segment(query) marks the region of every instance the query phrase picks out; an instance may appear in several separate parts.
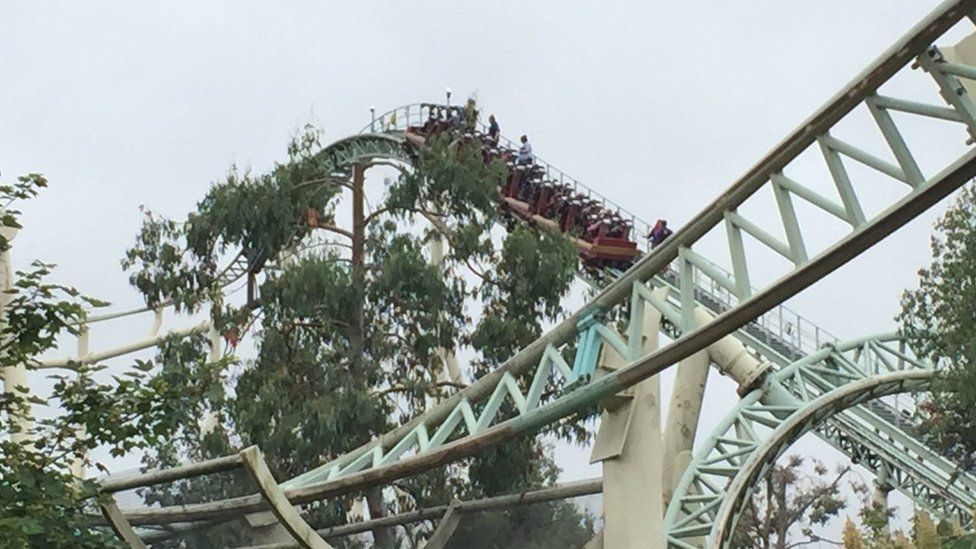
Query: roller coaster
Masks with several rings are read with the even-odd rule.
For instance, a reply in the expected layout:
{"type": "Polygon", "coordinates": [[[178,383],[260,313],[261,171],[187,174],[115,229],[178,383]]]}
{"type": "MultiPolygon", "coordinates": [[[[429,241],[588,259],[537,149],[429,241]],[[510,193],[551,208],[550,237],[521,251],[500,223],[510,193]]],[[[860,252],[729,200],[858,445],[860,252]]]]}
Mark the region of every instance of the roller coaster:
{"type": "MultiPolygon", "coordinates": [[[[658,501],[656,508],[641,508],[640,538],[613,537],[618,525],[608,507],[602,545],[609,547],[727,547],[743,504],[753,495],[757,481],[796,438],[811,432],[873,473],[885,490],[897,490],[938,515],[969,521],[976,501],[976,478],[923,442],[911,414],[914,395],[930,387],[935,368],[891,334],[840,340],[781,304],[867,250],[976,176],[976,107],[971,93],[976,80],[976,46],[971,36],[955,46],[936,45],[952,29],[974,19],[976,0],[949,0],[936,8],[691,220],[653,250],[640,242],[649,225],[543,160],[521,167],[514,164],[498,199],[513,220],[568,234],[581,252],[580,275],[600,286],[593,299],[496,369],[397,428],[316,468],[279,483],[272,478],[257,447],[212,460],[166,469],[111,475],[98,480],[108,499],[101,503],[105,523],[134,548],[207,525],[247,517],[249,526],[276,525],[288,536],[260,547],[329,547],[325,538],[367,529],[372,524],[399,524],[414,520],[441,520],[426,547],[444,547],[464,511],[604,491],[605,498],[636,497],[606,472],[614,461],[642,463],[651,484],[639,488],[658,501]],[[302,518],[302,505],[390,483],[478,453],[577,414],[599,403],[604,410],[593,458],[604,463],[605,478],[488,501],[469,502],[317,532],[302,518]],[[120,508],[112,493],[241,468],[249,471],[258,489],[253,494],[199,504],[120,508]],[[737,404],[698,448],[675,433],[675,420],[696,426],[709,363],[739,384],[737,404]],[[647,434],[662,438],[662,427],[641,423],[644,394],[656,395],[657,374],[678,364],[673,398],[694,404],[664,426],[662,456],[627,455],[632,441],[647,434]],[[907,115],[957,128],[959,153],[947,160],[916,143],[927,136],[903,132],[894,118],[907,115]],[[887,148],[881,156],[840,137],[840,124],[858,113],[870,116],[887,148]],[[818,155],[824,178],[837,192],[832,198],[795,175],[800,157],[818,155]],[[788,266],[768,281],[759,280],[757,246],[782,257],[788,266]],[[900,97],[897,80],[907,74],[927,81],[931,98],[900,97]],[[771,194],[777,208],[763,217],[749,214],[760,192],[771,194]],[[867,186],[880,184],[885,204],[869,206],[862,198],[867,186]],[[801,213],[822,213],[843,230],[827,231],[801,213]],[[608,317],[628,318],[623,333],[608,317]],[[721,243],[722,255],[704,241],[721,243]],[[731,269],[719,266],[728,256],[731,269]],[[669,341],[658,345],[661,331],[669,341]]],[[[360,133],[334,143],[320,152],[338,181],[360,176],[370,166],[386,163],[408,171],[430,130],[432,112],[455,112],[448,104],[407,105],[376,116],[360,133]]],[[[80,334],[75,356],[42,362],[44,368],[70,369],[73,364],[99,361],[153,346],[162,341],[164,306],[91,317],[80,334]],[[140,315],[152,315],[149,337],[115,349],[89,352],[88,329],[140,315]]],[[[494,141],[481,125],[443,130],[474,141],[491,157],[507,158],[517,146],[505,138],[494,141]]],[[[258,267],[240,252],[223,273],[224,284],[254,275],[258,267]]],[[[207,320],[169,333],[210,333],[213,357],[221,355],[220,337],[207,320]]]]}

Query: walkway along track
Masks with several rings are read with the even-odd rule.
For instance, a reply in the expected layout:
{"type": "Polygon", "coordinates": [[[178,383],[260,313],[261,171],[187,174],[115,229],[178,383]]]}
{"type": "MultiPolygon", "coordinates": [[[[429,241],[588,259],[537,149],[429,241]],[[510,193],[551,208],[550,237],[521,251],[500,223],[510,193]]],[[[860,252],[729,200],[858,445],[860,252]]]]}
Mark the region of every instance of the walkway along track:
{"type": "MultiPolygon", "coordinates": [[[[976,109],[956,77],[976,74],[976,69],[944,61],[931,44],[974,8],[975,1],[951,1],[941,5],[717,199],[663,245],[647,255],[581,309],[495,371],[401,427],[281,486],[291,503],[303,503],[386,483],[475,453],[568,416],[657,373],[755,319],[867,249],[976,175],[976,153],[970,148],[941,171],[925,178],[888,113],[893,109],[960,123],[972,135],[976,134],[976,109]],[[643,356],[633,351],[633,334],[620,335],[599,320],[611,308],[630,305],[631,325],[637,325],[655,275],[677,260],[681,336],[669,345],[643,356]],[[830,135],[829,130],[859,104],[870,108],[898,164],[890,163],[830,135]],[[877,90],[915,57],[938,87],[949,108],[880,96],[877,90]],[[793,212],[792,199],[798,196],[849,224],[852,231],[816,255],[808,254],[802,237],[818,228],[803,224],[793,212]],[[774,283],[754,291],[749,283],[748,257],[742,244],[742,231],[789,259],[795,266],[774,283]],[[856,195],[857,186],[844,167],[844,156],[890,177],[893,183],[887,208],[868,219],[856,195]],[[836,202],[795,181],[784,173],[796,156],[812,145],[820,149],[842,202],[836,202]],[[735,299],[713,320],[700,328],[692,324],[696,270],[707,274],[735,299]],[[783,242],[735,210],[763,187],[774,191],[787,240],[783,242]],[[731,275],[718,272],[710,261],[694,250],[696,242],[723,223],[728,233],[727,243],[734,269],[731,275]],[[629,359],[628,367],[591,381],[596,351],[604,341],[629,359]],[[541,390],[551,373],[565,382],[563,394],[552,400],[540,403],[541,390]],[[520,412],[515,417],[495,417],[504,398],[512,398],[520,412]],[[575,356],[569,357],[564,346],[579,335],[583,342],[575,356]],[[907,194],[895,196],[900,184],[907,186],[907,194]]],[[[229,517],[265,508],[260,496],[254,495],[211,503],[130,512],[125,515],[134,524],[181,522],[229,517]]],[[[108,479],[106,490],[123,488],[126,479],[108,479]]]]}

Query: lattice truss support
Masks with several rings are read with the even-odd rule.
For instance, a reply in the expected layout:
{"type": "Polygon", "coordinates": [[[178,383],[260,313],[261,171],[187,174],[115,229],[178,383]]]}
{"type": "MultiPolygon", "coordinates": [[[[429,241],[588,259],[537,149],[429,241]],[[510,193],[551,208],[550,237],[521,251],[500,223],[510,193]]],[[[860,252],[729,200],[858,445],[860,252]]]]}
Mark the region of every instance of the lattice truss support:
{"type": "MultiPolygon", "coordinates": [[[[953,516],[967,521],[976,498],[972,478],[957,479],[958,471],[951,463],[915,441],[906,432],[878,428],[891,424],[880,417],[892,413],[896,423],[901,412],[885,400],[870,400],[894,392],[925,390],[933,374],[932,364],[911,357],[894,335],[883,335],[829,346],[767,377],[762,387],[749,394],[723,419],[701,447],[682,478],[665,515],[665,530],[669,547],[699,547],[720,539],[716,531],[724,526],[729,532],[734,525],[719,523],[731,501],[740,506],[750,498],[756,486],[743,480],[743,475],[755,474],[753,463],[761,459],[764,473],[791,442],[811,429],[818,428],[822,437],[876,473],[883,470],[889,486],[903,491],[920,504],[944,516],[953,516]],[[801,417],[804,428],[798,430],[792,426],[801,417]],[[853,396],[852,387],[865,389],[853,396]],[[833,399],[838,394],[849,395],[840,400],[833,399]],[[859,433],[857,440],[848,433],[859,433]],[[885,384],[893,378],[899,383],[885,384]]],[[[733,520],[741,509],[734,509],[733,520]]]]}
{"type": "MultiPolygon", "coordinates": [[[[924,444],[918,434],[917,418],[910,414],[915,408],[914,395],[905,395],[898,407],[880,400],[858,406],[816,427],[816,434],[823,440],[875,474],[885,477],[888,485],[903,492],[920,504],[942,516],[963,517],[964,522],[969,520],[970,511],[976,504],[976,477],[959,470],[957,465],[924,444]],[[946,497],[945,488],[952,483],[952,497],[946,497]]],[[[772,366],[771,370],[757,370],[761,373],[775,372],[763,381],[761,392],[747,397],[756,400],[758,406],[800,406],[843,384],[871,375],[923,366],[893,334],[842,343],[826,342],[820,351],[816,351],[785,367],[780,365],[782,358],[775,348],[765,343],[744,329],[735,334],[772,366]],[[798,365],[819,361],[825,364],[798,369],[798,365]]],[[[718,363],[719,369],[740,383],[740,393],[755,386],[750,384],[755,368],[749,369],[718,363]]],[[[664,311],[666,317],[675,318],[679,313],[666,302],[655,301],[654,306],[664,311]]],[[[759,359],[754,357],[748,361],[755,365],[759,359]]]]}
{"type": "MultiPolygon", "coordinates": [[[[954,74],[970,74],[958,66],[943,62],[936,47],[926,48],[918,62],[932,75],[951,108],[892,98],[874,93],[865,95],[862,101],[874,117],[895,161],[890,162],[831,135],[829,130],[814,136],[815,146],[822,152],[827,172],[837,188],[839,201],[830,199],[786,176],[789,164],[768,174],[768,179],[760,185],[769,187],[776,198],[785,239],[781,239],[731,208],[722,212],[733,269],[729,274],[688,245],[678,246],[678,288],[680,296],[680,325],[684,330],[695,329],[694,311],[697,305],[694,275],[697,269],[743,303],[753,297],[743,233],[788,259],[800,270],[811,263],[804,240],[804,233],[820,231],[819,227],[802,225],[792,204],[795,196],[849,224],[854,235],[871,225],[858,198],[853,181],[845,167],[845,162],[856,161],[906,186],[910,197],[917,195],[933,181],[924,176],[889,112],[897,110],[937,119],[963,123],[971,134],[976,128],[975,109],[954,74]]],[[[593,307],[589,313],[578,321],[579,338],[572,350],[548,343],[529,380],[519,378],[510,371],[501,371],[487,399],[479,403],[464,398],[457,402],[445,419],[431,426],[421,421],[388,449],[376,444],[352,458],[340,459],[288,484],[292,486],[340,478],[367,468],[387,466],[414,452],[424,453],[440,446],[460,432],[468,436],[478,436],[498,421],[497,414],[504,400],[510,399],[521,416],[540,406],[540,398],[550,377],[556,377],[557,384],[570,387],[581,386],[593,371],[600,343],[610,345],[622,354],[629,355],[627,339],[603,322],[604,310],[593,307]]],[[[634,292],[643,298],[649,291],[648,286],[635,284],[634,292]]],[[[972,158],[968,152],[950,171],[972,158]]],[[[637,309],[638,302],[631,299],[631,310],[637,309]]]]}

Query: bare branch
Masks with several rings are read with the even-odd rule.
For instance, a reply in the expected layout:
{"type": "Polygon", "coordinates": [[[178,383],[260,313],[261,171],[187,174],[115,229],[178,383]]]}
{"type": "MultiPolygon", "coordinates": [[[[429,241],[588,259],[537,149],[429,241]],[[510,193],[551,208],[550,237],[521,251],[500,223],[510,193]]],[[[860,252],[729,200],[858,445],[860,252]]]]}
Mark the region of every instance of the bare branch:
{"type": "Polygon", "coordinates": [[[347,238],[347,239],[352,240],[353,236],[352,232],[334,225],[328,224],[318,225],[316,228],[320,229],[337,234],[347,238]]]}

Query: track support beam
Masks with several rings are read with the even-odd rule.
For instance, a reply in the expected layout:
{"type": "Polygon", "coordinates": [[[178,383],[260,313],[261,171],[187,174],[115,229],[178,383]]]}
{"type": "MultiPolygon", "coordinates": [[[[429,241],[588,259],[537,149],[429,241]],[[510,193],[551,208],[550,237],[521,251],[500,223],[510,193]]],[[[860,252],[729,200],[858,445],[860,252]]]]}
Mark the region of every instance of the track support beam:
{"type": "MultiPolygon", "coordinates": [[[[648,535],[648,531],[661,533],[663,516],[660,400],[660,376],[654,376],[629,389],[623,394],[607,400],[618,404],[606,408],[602,415],[600,429],[590,462],[602,461],[604,485],[604,530],[602,534],[602,546],[608,549],[622,549],[639,546],[656,549],[663,546],[663,536],[658,539],[648,535]]],[[[652,307],[646,307],[643,300],[635,300],[636,307],[631,312],[629,355],[641,356],[658,348],[661,313],[652,307]]],[[[601,370],[613,371],[626,365],[633,358],[623,356],[611,345],[604,341],[601,359],[601,370]]],[[[662,298],[667,290],[661,288],[654,291],[662,298]]]]}

